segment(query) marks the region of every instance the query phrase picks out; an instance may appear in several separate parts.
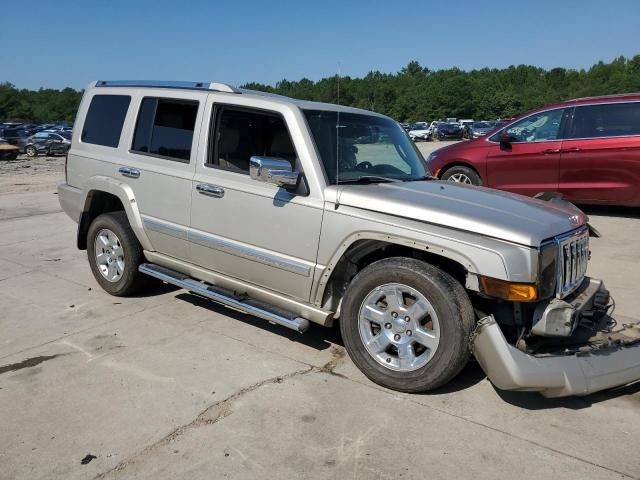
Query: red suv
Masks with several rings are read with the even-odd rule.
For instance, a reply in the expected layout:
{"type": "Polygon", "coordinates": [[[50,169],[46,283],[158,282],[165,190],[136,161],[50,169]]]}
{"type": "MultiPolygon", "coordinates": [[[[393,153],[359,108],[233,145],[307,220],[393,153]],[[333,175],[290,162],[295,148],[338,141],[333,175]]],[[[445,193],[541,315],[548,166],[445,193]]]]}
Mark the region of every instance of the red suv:
{"type": "Polygon", "coordinates": [[[530,196],[546,191],[559,192],[569,201],[584,204],[606,204],[640,206],[640,94],[632,94],[578,99],[542,107],[523,115],[480,138],[448,146],[434,152],[428,158],[429,168],[434,175],[441,179],[491,187],[530,196]]]}

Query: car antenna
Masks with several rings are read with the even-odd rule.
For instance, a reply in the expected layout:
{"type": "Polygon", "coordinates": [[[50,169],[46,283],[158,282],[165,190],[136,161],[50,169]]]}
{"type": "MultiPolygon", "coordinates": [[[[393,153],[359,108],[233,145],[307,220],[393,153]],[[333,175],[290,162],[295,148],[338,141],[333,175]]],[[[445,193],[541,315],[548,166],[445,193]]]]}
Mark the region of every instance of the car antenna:
{"type": "MultiPolygon", "coordinates": [[[[339,146],[340,138],[339,134],[340,130],[340,112],[339,108],[337,112],[336,131],[336,185],[339,185],[339,170],[340,162],[339,164],[340,144],[339,146]]],[[[337,105],[340,106],[340,85],[341,69],[340,62],[338,62],[338,67],[337,90],[337,105]]],[[[339,206],[336,202],[336,208],[339,206]]]]}

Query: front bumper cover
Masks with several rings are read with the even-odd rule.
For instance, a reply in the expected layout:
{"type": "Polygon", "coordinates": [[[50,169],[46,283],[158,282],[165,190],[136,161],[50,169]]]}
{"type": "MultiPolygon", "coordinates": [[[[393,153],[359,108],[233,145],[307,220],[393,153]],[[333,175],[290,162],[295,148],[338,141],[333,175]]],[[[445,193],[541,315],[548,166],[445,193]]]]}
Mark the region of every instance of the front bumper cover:
{"type": "Polygon", "coordinates": [[[621,386],[640,380],[640,323],[625,325],[617,331],[599,335],[600,340],[572,350],[568,353],[540,354],[529,354],[508,343],[500,327],[492,315],[479,320],[471,346],[474,355],[489,379],[496,387],[503,390],[536,391],[547,397],[561,397],[573,395],[587,395],[598,391],[621,386]]]}

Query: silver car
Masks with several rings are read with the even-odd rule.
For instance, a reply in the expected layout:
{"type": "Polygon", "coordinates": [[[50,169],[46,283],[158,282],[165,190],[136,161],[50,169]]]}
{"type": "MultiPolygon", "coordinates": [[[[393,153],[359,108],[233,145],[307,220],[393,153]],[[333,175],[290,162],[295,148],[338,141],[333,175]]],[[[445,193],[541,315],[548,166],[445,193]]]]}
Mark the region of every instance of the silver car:
{"type": "Polygon", "coordinates": [[[640,379],[640,332],[637,325],[615,325],[608,316],[612,301],[602,281],[586,277],[589,258],[589,229],[586,216],[574,206],[556,199],[533,199],[483,188],[433,180],[420,154],[398,123],[383,115],[343,106],[310,102],[245,90],[218,83],[98,81],[88,85],[79,108],[66,167],[66,181],[58,187],[60,204],[78,226],[77,247],[86,251],[97,284],[114,296],[130,295],[143,288],[151,276],[227,306],[303,333],[313,323],[329,327],[338,323],[346,350],[355,364],[373,381],[396,390],[412,393],[436,389],[455,377],[473,354],[497,388],[543,392],[545,396],[583,395],[640,379]]]}

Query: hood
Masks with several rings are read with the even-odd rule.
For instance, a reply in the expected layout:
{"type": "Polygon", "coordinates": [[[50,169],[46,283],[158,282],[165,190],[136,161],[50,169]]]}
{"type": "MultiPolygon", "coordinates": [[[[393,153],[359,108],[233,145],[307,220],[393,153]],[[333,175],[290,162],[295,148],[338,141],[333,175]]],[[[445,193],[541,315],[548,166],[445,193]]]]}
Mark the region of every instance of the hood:
{"type": "Polygon", "coordinates": [[[479,234],[523,245],[537,247],[545,240],[577,228],[587,223],[588,217],[569,202],[549,202],[497,190],[443,181],[427,181],[387,183],[364,185],[344,185],[334,188],[338,207],[344,205],[368,210],[479,234]]]}

